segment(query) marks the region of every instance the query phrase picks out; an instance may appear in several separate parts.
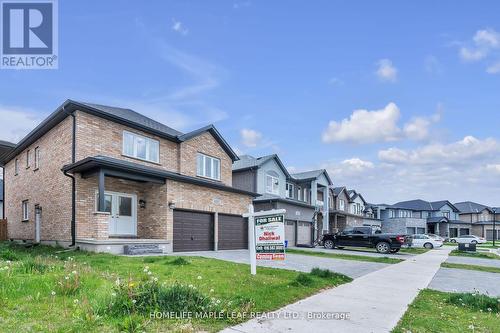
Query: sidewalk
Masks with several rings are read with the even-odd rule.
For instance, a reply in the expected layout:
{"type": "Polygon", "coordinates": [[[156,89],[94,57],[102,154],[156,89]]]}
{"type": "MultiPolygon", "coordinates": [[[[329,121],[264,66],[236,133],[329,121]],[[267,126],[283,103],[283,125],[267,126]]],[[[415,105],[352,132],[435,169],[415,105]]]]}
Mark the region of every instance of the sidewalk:
{"type": "Polygon", "coordinates": [[[272,319],[254,320],[223,330],[224,333],[247,332],[340,332],[344,333],[371,332],[390,332],[396,325],[420,290],[427,287],[443,262],[447,259],[450,249],[444,248],[435,250],[410,258],[403,262],[389,266],[356,279],[352,282],[326,291],[285,307],[275,312],[283,317],[285,312],[299,312],[303,320],[272,319]],[[308,320],[307,315],[312,312],[336,312],[349,313],[350,317],[348,320],[308,320]]]}

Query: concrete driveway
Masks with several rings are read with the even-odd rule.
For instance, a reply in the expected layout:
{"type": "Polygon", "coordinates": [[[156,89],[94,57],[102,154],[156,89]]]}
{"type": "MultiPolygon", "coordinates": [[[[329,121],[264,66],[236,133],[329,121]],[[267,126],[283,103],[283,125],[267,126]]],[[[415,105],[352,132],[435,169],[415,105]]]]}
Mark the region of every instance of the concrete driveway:
{"type": "Polygon", "coordinates": [[[449,257],[446,261],[446,262],[451,263],[474,265],[483,266],[496,267],[500,268],[500,260],[492,259],[473,258],[471,257],[453,256],[449,256],[449,257]]]}
{"type": "Polygon", "coordinates": [[[440,291],[451,292],[471,292],[478,291],[481,293],[496,297],[500,296],[500,273],[493,273],[470,270],[466,270],[449,268],[440,268],[429,285],[429,288],[440,291]]]}
{"type": "MultiPolygon", "coordinates": [[[[258,262],[258,266],[286,269],[305,272],[310,272],[312,268],[318,267],[346,275],[353,278],[356,278],[391,265],[389,264],[357,261],[316,257],[314,256],[291,254],[287,254],[285,262],[274,262],[262,261],[258,262]]],[[[249,264],[249,250],[226,250],[224,251],[213,251],[185,252],[175,253],[175,255],[194,256],[198,256],[223,260],[240,263],[249,264]]]]}

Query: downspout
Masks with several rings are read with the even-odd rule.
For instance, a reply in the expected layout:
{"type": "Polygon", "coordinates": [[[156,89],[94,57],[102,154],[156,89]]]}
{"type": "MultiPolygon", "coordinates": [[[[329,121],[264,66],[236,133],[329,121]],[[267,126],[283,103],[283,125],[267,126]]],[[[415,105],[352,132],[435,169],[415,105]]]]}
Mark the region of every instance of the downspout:
{"type": "Polygon", "coordinates": [[[5,219],[5,184],[5,166],[2,166],[2,181],[3,179],[2,194],[3,201],[2,208],[2,219],[5,219]]]}
{"type": "MultiPolygon", "coordinates": [[[[76,189],[76,180],[74,176],[67,173],[67,171],[63,171],[64,175],[71,178],[72,182],[72,196],[71,219],[71,242],[70,247],[74,247],[76,244],[76,193],[75,195],[76,189]]],[[[72,117],[72,163],[75,163],[76,157],[76,118],[73,112],[68,114],[72,117]]],[[[65,107],[63,105],[63,111],[65,111],[65,107]]]]}

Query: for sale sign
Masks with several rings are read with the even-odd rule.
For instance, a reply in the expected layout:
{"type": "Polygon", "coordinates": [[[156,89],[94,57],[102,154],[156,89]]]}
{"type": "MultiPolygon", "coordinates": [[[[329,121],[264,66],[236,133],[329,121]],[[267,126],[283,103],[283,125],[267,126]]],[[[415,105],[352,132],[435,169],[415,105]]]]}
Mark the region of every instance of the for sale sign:
{"type": "Polygon", "coordinates": [[[285,248],[284,243],[285,239],[284,218],[284,214],[279,214],[277,215],[273,215],[257,217],[255,219],[256,259],[265,260],[285,260],[285,248]]]}

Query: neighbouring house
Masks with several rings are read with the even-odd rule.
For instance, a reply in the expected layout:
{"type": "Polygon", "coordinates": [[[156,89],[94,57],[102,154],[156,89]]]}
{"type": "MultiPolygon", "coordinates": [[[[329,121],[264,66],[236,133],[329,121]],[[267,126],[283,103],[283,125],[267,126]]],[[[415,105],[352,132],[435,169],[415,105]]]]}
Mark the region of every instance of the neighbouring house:
{"type": "Polygon", "coordinates": [[[260,194],[253,202],[256,211],[275,209],[286,209],[285,236],[289,246],[302,245],[309,245],[323,233],[328,232],[328,214],[329,192],[329,186],[333,184],[325,169],[290,174],[276,154],[256,158],[249,155],[242,155],[239,160],[233,163],[233,186],[242,189],[260,194]]]}
{"type": "Polygon", "coordinates": [[[343,186],[341,187],[333,187],[330,191],[330,228],[331,232],[336,232],[341,231],[348,227],[363,226],[381,226],[381,222],[378,217],[378,211],[374,209],[373,205],[366,202],[363,196],[355,190],[349,190],[343,186]]]}
{"type": "MultiPolygon", "coordinates": [[[[454,204],[459,210],[459,219],[464,222],[470,223],[472,227],[472,234],[477,236],[484,237],[488,240],[493,240],[493,223],[498,221],[500,210],[496,208],[469,201],[459,202],[454,204]]],[[[500,239],[500,231],[497,223],[495,230],[497,233],[495,240],[500,239]]]]}
{"type": "Polygon", "coordinates": [[[232,164],[238,157],[214,126],[210,125],[188,133],[182,133],[132,110],[67,100],[6,154],[1,155],[1,165],[5,165],[5,211],[8,222],[8,235],[9,239],[73,246],[91,250],[119,253],[144,249],[158,252],[233,249],[248,248],[247,224],[241,216],[256,195],[252,192],[233,187],[232,164]]]}
{"type": "Polygon", "coordinates": [[[382,232],[395,233],[415,234],[430,233],[437,234],[444,237],[455,237],[459,235],[466,235],[471,234],[471,223],[464,222],[459,219],[459,209],[447,200],[431,202],[418,199],[418,200],[403,201],[392,205],[379,205],[376,207],[380,212],[380,217],[382,221],[382,232]]]}
{"type": "MultiPolygon", "coordinates": [[[[0,180],[0,219],[3,219],[5,215],[4,194],[4,185],[3,181],[5,177],[5,170],[2,166],[2,163],[0,163],[0,167],[2,175],[2,177],[0,180]]],[[[14,149],[16,145],[13,143],[1,140],[0,141],[0,161],[4,160],[5,157],[14,149]]]]}

